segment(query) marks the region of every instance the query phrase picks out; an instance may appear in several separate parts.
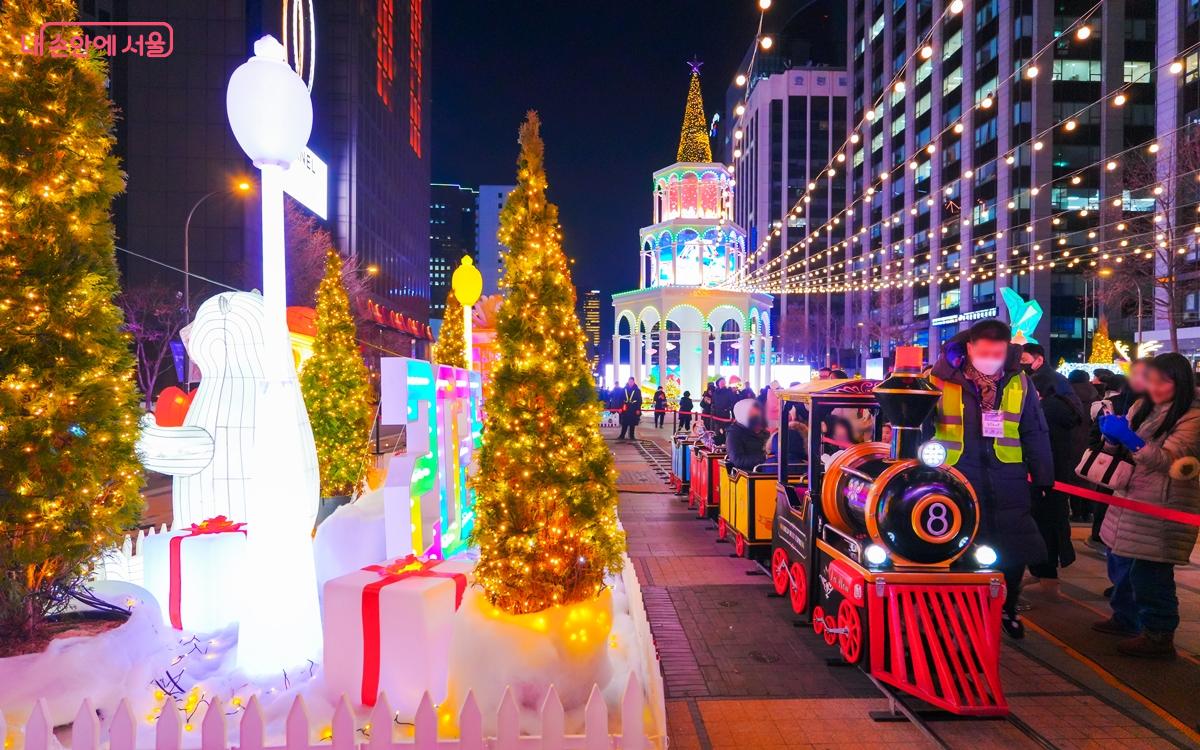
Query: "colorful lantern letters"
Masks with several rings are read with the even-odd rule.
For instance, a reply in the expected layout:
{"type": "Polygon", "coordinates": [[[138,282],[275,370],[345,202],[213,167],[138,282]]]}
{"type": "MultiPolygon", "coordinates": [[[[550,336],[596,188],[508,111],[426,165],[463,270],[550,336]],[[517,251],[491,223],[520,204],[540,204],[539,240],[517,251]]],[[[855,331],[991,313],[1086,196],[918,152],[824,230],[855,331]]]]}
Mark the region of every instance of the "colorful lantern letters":
{"type": "Polygon", "coordinates": [[[479,374],[408,358],[384,358],[382,364],[382,394],[381,417],[384,429],[402,425],[406,428],[406,448],[392,456],[384,491],[386,550],[389,558],[424,552],[435,540],[435,530],[440,533],[442,550],[433,550],[434,554],[450,555],[464,547],[473,515],[474,494],[467,487],[474,449],[480,444],[482,391],[479,374]]]}

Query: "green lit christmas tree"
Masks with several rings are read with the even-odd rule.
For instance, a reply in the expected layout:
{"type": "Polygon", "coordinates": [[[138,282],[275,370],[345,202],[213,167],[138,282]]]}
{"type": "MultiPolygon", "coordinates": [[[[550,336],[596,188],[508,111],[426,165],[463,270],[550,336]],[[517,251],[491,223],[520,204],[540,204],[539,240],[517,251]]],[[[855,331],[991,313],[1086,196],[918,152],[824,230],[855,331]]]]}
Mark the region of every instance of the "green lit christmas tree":
{"type": "Polygon", "coordinates": [[[494,606],[515,615],[593,599],[601,592],[605,575],[621,570],[624,537],[617,524],[617,496],[612,456],[599,432],[600,415],[582,329],[575,312],[575,289],[562,247],[557,208],[546,200],[546,179],[539,117],[531,111],[521,128],[517,186],[501,211],[499,239],[508,249],[505,262],[506,297],[496,323],[499,358],[486,393],[486,420],[477,476],[477,519],[471,542],[481,549],[475,577],[494,606]]]}
{"type": "Polygon", "coordinates": [[[458,300],[452,289],[447,294],[443,319],[437,340],[433,348],[432,357],[435,363],[462,368],[466,368],[465,343],[465,324],[462,304],[458,300]]]}
{"type": "Polygon", "coordinates": [[[306,362],[299,379],[313,432],[318,458],[322,497],[353,495],[360,490],[371,461],[370,436],[373,412],[370,378],[356,340],[356,328],[343,278],[343,262],[336,252],[330,251],[327,256],[325,274],[317,290],[316,323],[317,331],[313,345],[313,354],[306,362]]]}
{"type": "MultiPolygon", "coordinates": [[[[76,4],[71,0],[11,0],[0,5],[0,467],[0,640],[21,640],[35,635],[46,614],[63,601],[63,591],[77,583],[99,551],[117,542],[136,522],[141,506],[141,469],[135,451],[141,400],[133,381],[134,363],[120,310],[114,302],[118,286],[110,205],[125,186],[113,148],[113,109],[106,90],[107,70],[102,56],[74,57],[22,53],[44,23],[75,20],[76,4]]],[[[81,34],[80,29],[61,28],[65,36],[81,34]]]]}

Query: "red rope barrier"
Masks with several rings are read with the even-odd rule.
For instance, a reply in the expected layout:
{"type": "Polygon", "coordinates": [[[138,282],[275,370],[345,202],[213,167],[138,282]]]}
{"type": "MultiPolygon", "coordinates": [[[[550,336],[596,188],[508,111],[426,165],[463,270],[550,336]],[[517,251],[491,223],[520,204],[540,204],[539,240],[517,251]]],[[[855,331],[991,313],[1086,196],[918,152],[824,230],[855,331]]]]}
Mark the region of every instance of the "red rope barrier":
{"type": "Polygon", "coordinates": [[[1074,485],[1061,482],[1054,482],[1054,489],[1086,499],[1107,504],[1175,522],[1195,526],[1200,526],[1200,514],[1174,510],[1142,501],[1135,500],[1117,495],[1110,495],[1074,485]]]}

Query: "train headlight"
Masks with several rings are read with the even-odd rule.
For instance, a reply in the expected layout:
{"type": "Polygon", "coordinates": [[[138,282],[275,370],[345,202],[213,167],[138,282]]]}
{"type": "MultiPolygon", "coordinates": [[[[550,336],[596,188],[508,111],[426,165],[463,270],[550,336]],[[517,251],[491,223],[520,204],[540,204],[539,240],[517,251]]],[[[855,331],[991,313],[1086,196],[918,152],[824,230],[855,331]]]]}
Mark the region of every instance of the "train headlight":
{"type": "Polygon", "coordinates": [[[983,567],[992,567],[996,562],[998,558],[996,551],[992,548],[986,545],[979,545],[974,552],[974,556],[977,563],[983,567]]]}
{"type": "Polygon", "coordinates": [[[926,467],[935,468],[942,466],[945,462],[947,457],[947,452],[945,446],[939,442],[931,440],[922,444],[918,449],[918,458],[926,467]]]}
{"type": "Polygon", "coordinates": [[[888,558],[887,552],[883,547],[873,544],[866,547],[864,554],[866,560],[870,565],[877,566],[885,564],[888,558]]]}

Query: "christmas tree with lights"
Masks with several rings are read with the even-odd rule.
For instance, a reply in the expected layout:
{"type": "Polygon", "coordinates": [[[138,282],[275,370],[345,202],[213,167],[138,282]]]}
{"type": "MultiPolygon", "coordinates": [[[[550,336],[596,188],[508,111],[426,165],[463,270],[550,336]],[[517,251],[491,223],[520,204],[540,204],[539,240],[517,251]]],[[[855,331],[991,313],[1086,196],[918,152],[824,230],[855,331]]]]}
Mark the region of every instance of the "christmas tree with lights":
{"type": "Polygon", "coordinates": [[[1091,344],[1091,353],[1087,362],[1098,364],[1109,364],[1114,362],[1116,351],[1113,342],[1109,337],[1107,319],[1102,316],[1094,333],[1091,344]]]}
{"type": "Polygon", "coordinates": [[[313,354],[306,362],[300,376],[300,383],[312,428],[318,458],[322,498],[351,495],[359,492],[371,461],[370,435],[373,412],[370,378],[356,340],[356,328],[343,278],[343,262],[336,252],[330,251],[327,256],[325,274],[318,287],[315,322],[317,331],[313,344],[313,354]]]}
{"type": "MultiPolygon", "coordinates": [[[[113,109],[106,90],[107,71],[102,55],[82,57],[22,53],[46,22],[75,20],[74,0],[13,0],[0,7],[0,467],[0,640],[25,640],[37,632],[46,614],[66,601],[63,593],[80,581],[92,559],[135,525],[141,505],[141,468],[135,453],[141,401],[133,381],[134,363],[120,308],[113,301],[119,290],[110,207],[114,197],[123,190],[123,178],[113,150],[113,109]]],[[[79,28],[60,28],[65,37],[81,34],[79,28]]]]}
{"type": "Polygon", "coordinates": [[[690,62],[691,75],[677,157],[677,162],[695,162],[704,163],[712,161],[711,145],[709,139],[709,131],[705,116],[699,74],[700,62],[690,62]]]}
{"type": "Polygon", "coordinates": [[[442,322],[438,337],[433,348],[432,359],[436,363],[461,368],[466,368],[465,343],[465,331],[463,307],[452,290],[447,294],[442,322]]]}
{"type": "Polygon", "coordinates": [[[575,312],[575,288],[562,246],[557,207],[547,200],[539,117],[531,111],[521,129],[517,187],[508,197],[500,217],[499,241],[508,248],[505,265],[506,296],[496,323],[499,358],[486,393],[486,421],[477,477],[476,523],[471,542],[481,549],[475,577],[494,606],[515,615],[593,599],[602,591],[605,575],[621,570],[624,539],[616,520],[617,495],[612,457],[599,432],[600,415],[582,329],[575,312]]]}

